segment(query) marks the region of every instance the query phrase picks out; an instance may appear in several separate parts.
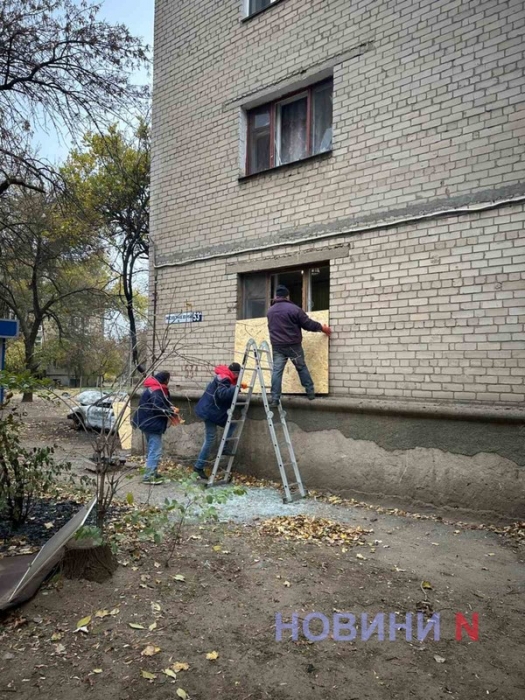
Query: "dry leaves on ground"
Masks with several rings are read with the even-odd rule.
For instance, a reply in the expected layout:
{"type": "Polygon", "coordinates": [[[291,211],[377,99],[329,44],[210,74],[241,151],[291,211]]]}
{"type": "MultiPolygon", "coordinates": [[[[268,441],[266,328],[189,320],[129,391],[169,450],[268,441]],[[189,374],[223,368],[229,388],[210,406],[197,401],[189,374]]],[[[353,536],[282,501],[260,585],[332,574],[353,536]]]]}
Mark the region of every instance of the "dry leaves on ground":
{"type": "Polygon", "coordinates": [[[359,526],[352,527],[323,518],[319,518],[301,515],[295,516],[280,516],[264,521],[260,527],[260,531],[264,534],[282,537],[287,540],[313,541],[330,545],[353,545],[364,541],[364,536],[372,531],[366,530],[359,526]]]}

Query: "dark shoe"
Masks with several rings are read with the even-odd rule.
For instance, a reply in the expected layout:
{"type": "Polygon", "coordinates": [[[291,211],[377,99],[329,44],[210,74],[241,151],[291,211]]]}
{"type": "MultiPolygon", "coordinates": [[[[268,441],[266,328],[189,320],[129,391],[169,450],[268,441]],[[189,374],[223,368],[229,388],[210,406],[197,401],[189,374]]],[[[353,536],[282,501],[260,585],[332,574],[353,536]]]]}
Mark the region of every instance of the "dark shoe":
{"type": "Polygon", "coordinates": [[[311,401],[314,400],[315,400],[316,397],[315,394],[307,394],[307,399],[311,401]]]}
{"type": "Polygon", "coordinates": [[[193,472],[193,474],[197,476],[200,479],[207,482],[208,480],[208,478],[203,470],[194,469],[193,472]]]}
{"type": "Polygon", "coordinates": [[[271,399],[269,403],[269,407],[272,408],[277,408],[279,405],[280,401],[275,399],[271,399]]]}
{"type": "Polygon", "coordinates": [[[143,483],[150,485],[159,485],[164,483],[164,479],[157,476],[152,476],[150,477],[145,477],[142,482],[143,483]]]}

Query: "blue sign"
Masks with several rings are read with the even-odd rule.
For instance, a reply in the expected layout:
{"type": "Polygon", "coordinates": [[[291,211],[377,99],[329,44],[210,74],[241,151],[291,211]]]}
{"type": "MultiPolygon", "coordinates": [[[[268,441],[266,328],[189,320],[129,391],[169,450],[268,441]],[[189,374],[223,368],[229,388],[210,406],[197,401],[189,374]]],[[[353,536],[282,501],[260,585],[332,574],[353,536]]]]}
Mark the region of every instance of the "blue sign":
{"type": "Polygon", "coordinates": [[[170,314],[166,315],[166,322],[168,325],[175,324],[182,324],[187,323],[202,322],[203,318],[203,312],[184,312],[182,313],[174,314],[170,314]]]}
{"type": "Polygon", "coordinates": [[[0,338],[16,338],[19,334],[19,324],[18,320],[4,319],[0,319],[0,338]]]}
{"type": "MultiPolygon", "coordinates": [[[[15,338],[19,335],[19,324],[18,320],[4,319],[0,319],[0,371],[5,369],[6,343],[6,339],[15,338]]],[[[0,404],[3,404],[4,394],[4,389],[0,385],[0,404]]]]}

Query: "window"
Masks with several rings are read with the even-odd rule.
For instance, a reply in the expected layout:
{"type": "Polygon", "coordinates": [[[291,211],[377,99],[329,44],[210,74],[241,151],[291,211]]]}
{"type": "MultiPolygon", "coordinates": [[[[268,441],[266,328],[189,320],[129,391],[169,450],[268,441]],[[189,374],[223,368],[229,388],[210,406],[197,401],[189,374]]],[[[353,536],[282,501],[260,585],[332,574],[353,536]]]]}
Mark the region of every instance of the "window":
{"type": "Polygon", "coordinates": [[[275,295],[275,291],[278,285],[284,285],[290,290],[290,300],[308,312],[328,310],[330,286],[329,281],[329,264],[324,263],[314,266],[290,268],[281,270],[246,274],[241,277],[241,288],[242,302],[240,306],[240,319],[258,318],[266,316],[271,300],[275,295]]]}
{"type": "Polygon", "coordinates": [[[316,154],[330,151],[332,147],[332,108],[333,80],[329,79],[298,92],[262,106],[248,111],[247,116],[248,138],[246,173],[252,174],[285,164],[295,162],[316,154]]]}
{"type": "Polygon", "coordinates": [[[249,16],[254,14],[260,12],[276,2],[278,0],[247,0],[247,15],[249,16]]]}

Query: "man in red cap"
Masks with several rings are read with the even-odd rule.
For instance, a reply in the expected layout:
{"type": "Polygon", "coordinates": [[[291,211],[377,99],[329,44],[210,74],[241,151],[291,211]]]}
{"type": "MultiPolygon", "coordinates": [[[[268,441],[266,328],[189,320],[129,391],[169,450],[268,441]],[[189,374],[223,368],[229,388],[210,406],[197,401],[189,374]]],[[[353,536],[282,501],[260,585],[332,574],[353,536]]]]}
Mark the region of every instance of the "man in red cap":
{"type": "Polygon", "coordinates": [[[166,371],[159,371],[152,377],[147,378],[144,382],[144,391],[141,396],[138,409],[132,418],[132,425],[141,430],[145,438],[147,447],[146,470],[143,481],[151,485],[162,483],[157,471],[162,454],[162,438],[167,429],[170,420],[177,413],[171,404],[168,386],[170,378],[170,373],[166,371]]]}
{"type": "Polygon", "coordinates": [[[329,337],[332,331],[330,327],[317,322],[312,319],[298,306],[290,300],[289,291],[285,286],[279,285],[267,315],[269,331],[273,357],[273,368],[271,384],[271,396],[270,407],[275,407],[279,405],[282,389],[282,378],[287,361],[291,360],[297,371],[302,385],[305,390],[309,400],[315,399],[315,391],[313,381],[305,361],[304,352],[302,345],[302,334],[301,329],[312,332],[323,332],[329,337]]]}
{"type": "MultiPolygon", "coordinates": [[[[217,426],[225,427],[228,417],[228,411],[232,403],[241,367],[239,363],[233,363],[228,366],[222,365],[215,367],[215,375],[213,379],[208,385],[203,395],[195,407],[195,414],[204,420],[205,428],[205,439],[193,471],[202,479],[208,480],[204,469],[216,438],[217,426]]],[[[223,455],[232,454],[233,448],[231,444],[226,446],[223,455]]],[[[232,436],[236,426],[232,425],[228,435],[229,440],[232,436]]],[[[245,384],[241,384],[242,388],[247,388],[245,384]]]]}

